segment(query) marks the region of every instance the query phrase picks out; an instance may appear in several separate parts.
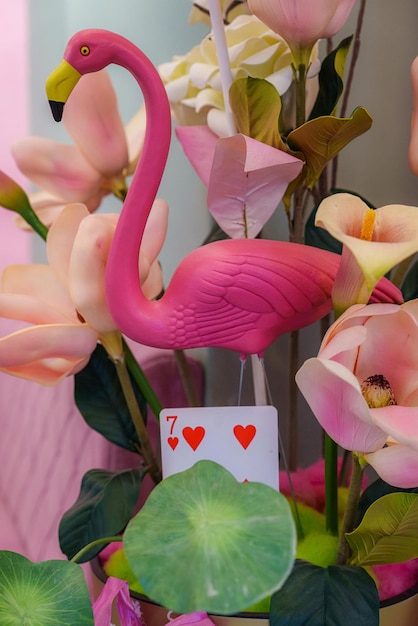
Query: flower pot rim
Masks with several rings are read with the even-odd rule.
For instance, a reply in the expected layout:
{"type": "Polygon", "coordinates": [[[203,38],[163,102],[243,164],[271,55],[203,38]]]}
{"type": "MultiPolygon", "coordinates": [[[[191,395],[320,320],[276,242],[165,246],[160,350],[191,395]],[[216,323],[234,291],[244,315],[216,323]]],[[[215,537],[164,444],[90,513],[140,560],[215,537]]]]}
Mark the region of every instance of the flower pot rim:
{"type": "MultiPolygon", "coordinates": [[[[408,599],[418,593],[418,580],[412,587],[397,595],[385,600],[380,601],[380,607],[381,609],[398,603],[408,599]]],[[[103,568],[100,561],[100,556],[97,556],[89,562],[93,573],[102,583],[105,583],[108,577],[103,568]]],[[[234,617],[237,617],[245,619],[266,619],[269,617],[269,613],[261,612],[239,612],[234,614],[234,617]]],[[[135,591],[129,590],[132,597],[139,601],[144,601],[155,606],[161,606],[144,594],[141,594],[135,591]]]]}

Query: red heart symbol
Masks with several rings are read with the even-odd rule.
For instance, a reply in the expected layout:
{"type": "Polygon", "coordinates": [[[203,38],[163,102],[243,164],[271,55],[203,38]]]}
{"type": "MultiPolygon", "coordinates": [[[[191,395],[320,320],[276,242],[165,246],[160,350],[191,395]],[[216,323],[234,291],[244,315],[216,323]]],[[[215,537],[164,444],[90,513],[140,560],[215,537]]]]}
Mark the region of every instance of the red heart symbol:
{"type": "Polygon", "coordinates": [[[169,445],[172,449],[174,451],[177,446],[179,442],[179,441],[178,437],[168,437],[167,441],[169,445]]]}
{"type": "Polygon", "coordinates": [[[248,449],[247,448],[253,439],[256,433],[256,427],[253,425],[241,426],[243,425],[236,425],[233,429],[234,434],[238,441],[244,449],[248,449]]]}
{"type": "Polygon", "coordinates": [[[205,435],[205,430],[202,426],[198,426],[194,428],[188,427],[183,428],[182,432],[185,440],[190,446],[194,451],[198,448],[205,435]]]}

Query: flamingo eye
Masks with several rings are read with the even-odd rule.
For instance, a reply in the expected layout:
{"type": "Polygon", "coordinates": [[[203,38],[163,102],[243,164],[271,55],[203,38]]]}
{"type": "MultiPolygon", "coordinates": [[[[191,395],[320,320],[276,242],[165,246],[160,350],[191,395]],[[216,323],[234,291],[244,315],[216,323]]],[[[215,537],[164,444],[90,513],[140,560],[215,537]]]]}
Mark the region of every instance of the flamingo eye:
{"type": "Polygon", "coordinates": [[[90,51],[90,48],[86,45],[82,45],[80,49],[80,53],[84,56],[85,56],[89,55],[90,51]]]}

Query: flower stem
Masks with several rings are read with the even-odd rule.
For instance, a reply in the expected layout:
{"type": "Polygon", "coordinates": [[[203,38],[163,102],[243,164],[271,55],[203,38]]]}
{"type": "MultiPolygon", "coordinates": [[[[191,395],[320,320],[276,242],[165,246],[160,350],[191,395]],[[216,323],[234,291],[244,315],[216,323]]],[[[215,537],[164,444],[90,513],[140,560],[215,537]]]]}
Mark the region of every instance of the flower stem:
{"type": "Polygon", "coordinates": [[[76,563],[90,550],[98,546],[116,542],[122,542],[122,536],[109,536],[102,538],[98,539],[91,542],[85,546],[74,555],[69,561],[76,563]]]}
{"type": "Polygon", "coordinates": [[[122,339],[123,345],[124,355],[126,366],[135,382],[136,382],[152,412],[157,422],[159,422],[159,416],[162,409],[163,408],[160,402],[142,369],[137,361],[125,339],[122,339]]]}
{"type": "Polygon", "coordinates": [[[346,539],[345,535],[353,530],[361,493],[364,468],[361,463],[357,454],[353,453],[353,464],[348,496],[341,531],[337,555],[337,565],[343,565],[347,563],[350,551],[349,545],[346,539]]]}
{"type": "Polygon", "coordinates": [[[161,470],[159,462],[155,456],[151,446],[146,427],[145,422],[134,393],[126,363],[124,358],[114,360],[115,365],[118,376],[123,392],[134,426],[139,438],[141,453],[147,465],[147,470],[156,485],[161,480],[161,470]]]}
{"type": "Polygon", "coordinates": [[[338,446],[325,432],[324,439],[325,480],[325,504],[326,530],[334,536],[338,536],[338,446]]]}

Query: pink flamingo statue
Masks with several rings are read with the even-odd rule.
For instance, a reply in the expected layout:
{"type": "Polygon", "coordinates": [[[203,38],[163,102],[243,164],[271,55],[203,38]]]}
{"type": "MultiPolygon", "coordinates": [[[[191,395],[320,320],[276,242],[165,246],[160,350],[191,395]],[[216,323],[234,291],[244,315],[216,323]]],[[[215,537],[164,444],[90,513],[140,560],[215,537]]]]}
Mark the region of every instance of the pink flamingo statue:
{"type": "Polygon", "coordinates": [[[69,41],[62,62],[47,80],[47,93],[55,120],[61,120],[64,104],[81,75],[100,70],[112,63],[118,64],[131,72],[138,82],[143,94],[147,113],[147,126],[144,148],[121,213],[110,252],[106,272],[108,301],[113,317],[123,333],[139,343],[160,348],[177,349],[217,346],[237,351],[243,355],[260,354],[280,335],[305,326],[319,319],[332,309],[330,294],[339,262],[339,256],[323,250],[293,243],[256,239],[223,240],[200,247],[192,252],[180,263],[163,297],[157,301],[150,301],[142,294],[138,272],[138,257],[145,225],[165,168],[171,137],[171,116],[166,92],[158,73],[148,58],[133,44],[121,36],[105,30],[89,29],[77,33],[69,41]]]}

